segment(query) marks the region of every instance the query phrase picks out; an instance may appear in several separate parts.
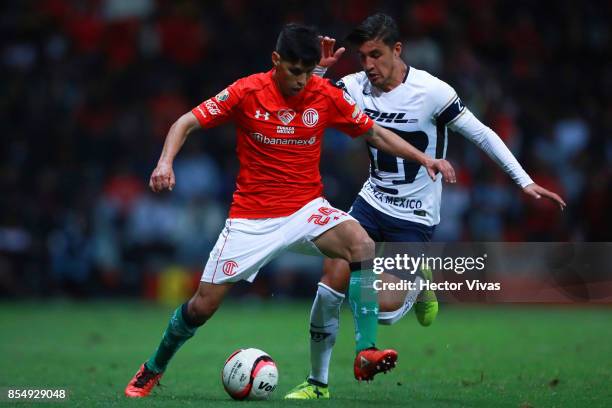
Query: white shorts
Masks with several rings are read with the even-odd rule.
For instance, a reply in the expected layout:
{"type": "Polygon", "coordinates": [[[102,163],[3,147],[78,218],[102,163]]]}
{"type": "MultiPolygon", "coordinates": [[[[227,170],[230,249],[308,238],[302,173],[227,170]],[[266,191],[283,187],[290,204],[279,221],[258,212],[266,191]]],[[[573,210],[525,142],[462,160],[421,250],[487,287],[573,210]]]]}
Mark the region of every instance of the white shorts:
{"type": "Polygon", "coordinates": [[[231,218],[226,220],[225,227],[222,231],[210,255],[200,281],[216,284],[246,280],[252,283],[261,267],[266,264],[286,250],[314,255],[323,255],[311,241],[328,230],[345,221],[354,220],[349,214],[334,208],[323,198],[317,198],[289,216],[274,218],[256,219],[231,218]]]}

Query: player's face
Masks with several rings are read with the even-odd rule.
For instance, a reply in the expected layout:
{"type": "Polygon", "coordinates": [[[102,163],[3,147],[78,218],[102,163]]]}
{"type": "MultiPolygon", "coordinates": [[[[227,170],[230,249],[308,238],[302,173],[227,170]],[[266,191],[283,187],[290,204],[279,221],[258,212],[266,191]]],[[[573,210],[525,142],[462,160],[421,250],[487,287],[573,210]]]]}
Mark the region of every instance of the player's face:
{"type": "Polygon", "coordinates": [[[371,83],[375,86],[384,90],[393,81],[394,77],[397,73],[398,65],[396,62],[399,58],[401,54],[401,44],[399,41],[392,47],[384,43],[382,40],[377,39],[365,42],[359,47],[358,52],[361,65],[371,83]]]}
{"type": "Polygon", "coordinates": [[[295,96],[302,91],[310,79],[312,75],[315,65],[305,65],[301,62],[291,62],[282,59],[278,53],[273,52],[272,56],[272,60],[276,70],[274,74],[274,77],[283,95],[287,97],[295,96]]]}

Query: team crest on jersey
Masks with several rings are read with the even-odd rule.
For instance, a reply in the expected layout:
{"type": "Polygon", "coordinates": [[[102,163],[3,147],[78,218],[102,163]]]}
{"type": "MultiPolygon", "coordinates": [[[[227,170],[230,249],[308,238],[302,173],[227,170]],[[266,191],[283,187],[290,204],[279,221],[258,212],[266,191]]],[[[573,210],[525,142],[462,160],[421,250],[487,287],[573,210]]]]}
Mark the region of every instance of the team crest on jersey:
{"type": "Polygon", "coordinates": [[[356,103],[350,95],[345,91],[344,93],[343,91],[343,96],[346,101],[352,106],[356,104],[356,103]]]}
{"type": "Polygon", "coordinates": [[[312,108],[310,108],[305,110],[302,114],[302,122],[308,127],[313,127],[318,123],[319,117],[318,111],[312,108]]]}
{"type": "Polygon", "coordinates": [[[236,274],[236,270],[238,266],[238,265],[235,261],[231,260],[224,262],[222,269],[224,274],[228,276],[232,276],[236,274]]]}
{"type": "Polygon", "coordinates": [[[218,102],[222,102],[226,101],[229,97],[229,93],[227,89],[228,88],[226,88],[215,96],[215,98],[218,102]]]}
{"type": "Polygon", "coordinates": [[[277,116],[281,121],[284,125],[288,125],[295,117],[296,116],[296,112],[294,110],[290,109],[282,109],[277,112],[277,116]]]}

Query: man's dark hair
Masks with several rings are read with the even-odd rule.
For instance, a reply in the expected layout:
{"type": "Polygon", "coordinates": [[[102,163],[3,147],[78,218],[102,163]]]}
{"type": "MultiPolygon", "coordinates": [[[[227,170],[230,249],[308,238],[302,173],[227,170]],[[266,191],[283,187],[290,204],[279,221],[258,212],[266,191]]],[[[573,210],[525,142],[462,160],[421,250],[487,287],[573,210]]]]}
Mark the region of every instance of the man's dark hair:
{"type": "Polygon", "coordinates": [[[364,43],[371,40],[380,40],[385,44],[391,47],[400,40],[399,30],[395,21],[393,18],[383,13],[378,13],[368,17],[363,21],[347,36],[346,40],[353,45],[360,46],[364,43]]]}
{"type": "Polygon", "coordinates": [[[289,23],[283,27],[277,41],[276,48],[276,52],[280,55],[282,59],[294,63],[301,62],[306,66],[310,66],[315,65],[320,60],[321,54],[320,42],[316,28],[294,23],[289,23]]]}

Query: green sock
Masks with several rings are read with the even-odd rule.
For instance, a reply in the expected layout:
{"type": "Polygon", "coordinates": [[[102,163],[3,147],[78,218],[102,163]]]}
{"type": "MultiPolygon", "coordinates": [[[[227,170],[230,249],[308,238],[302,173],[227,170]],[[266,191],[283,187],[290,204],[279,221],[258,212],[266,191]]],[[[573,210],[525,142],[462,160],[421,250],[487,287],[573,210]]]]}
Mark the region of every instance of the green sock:
{"type": "Polygon", "coordinates": [[[184,316],[187,311],[187,302],[177,308],[173,313],[159,345],[154,354],[150,357],[146,363],[147,368],[156,372],[164,372],[169,361],[178,349],[190,338],[194,335],[199,326],[193,326],[187,323],[184,316]]]}
{"type": "Polygon", "coordinates": [[[371,268],[365,269],[360,265],[368,263],[365,261],[361,263],[351,263],[351,273],[348,297],[355,323],[356,348],[356,352],[375,346],[377,337],[378,321],[378,303],[377,294],[373,286],[375,276],[371,268]]]}

